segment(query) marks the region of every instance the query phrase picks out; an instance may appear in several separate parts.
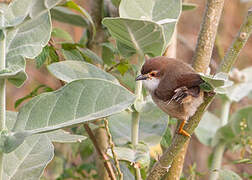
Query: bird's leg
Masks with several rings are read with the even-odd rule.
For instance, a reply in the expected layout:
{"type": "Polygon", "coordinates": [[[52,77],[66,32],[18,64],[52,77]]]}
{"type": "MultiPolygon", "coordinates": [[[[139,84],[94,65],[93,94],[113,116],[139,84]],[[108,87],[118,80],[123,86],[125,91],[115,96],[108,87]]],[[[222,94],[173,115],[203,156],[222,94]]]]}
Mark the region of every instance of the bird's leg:
{"type": "Polygon", "coordinates": [[[182,120],[182,121],[179,127],[178,132],[178,133],[188,137],[191,137],[191,135],[183,129],[184,126],[186,122],[186,120],[182,120]]]}

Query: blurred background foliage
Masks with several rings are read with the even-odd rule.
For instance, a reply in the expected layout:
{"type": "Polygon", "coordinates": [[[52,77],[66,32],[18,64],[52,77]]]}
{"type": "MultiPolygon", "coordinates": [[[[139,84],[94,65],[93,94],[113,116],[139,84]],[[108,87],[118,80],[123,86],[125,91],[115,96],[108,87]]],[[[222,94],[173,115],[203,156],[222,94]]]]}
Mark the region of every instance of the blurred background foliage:
{"type": "MultiPolygon", "coordinates": [[[[59,88],[65,83],[55,78],[48,70],[45,65],[60,61],[67,59],[90,62],[98,66],[102,61],[106,71],[114,75],[126,87],[134,93],[134,75],[136,72],[136,57],[128,58],[122,57],[115,45],[114,40],[110,38],[107,29],[98,23],[97,34],[102,33],[106,40],[102,39],[95,39],[96,43],[96,47],[90,47],[90,40],[93,37],[88,28],[88,20],[83,18],[78,8],[55,7],[51,12],[53,20],[53,26],[52,37],[47,45],[39,56],[35,58],[35,61],[27,61],[26,71],[28,75],[28,79],[21,88],[17,88],[8,82],[7,87],[7,110],[17,111],[24,102],[37,95],[43,92],[48,92],[59,88]]],[[[47,167],[42,179],[54,180],[77,179],[98,179],[98,168],[96,164],[95,157],[94,148],[91,141],[88,138],[80,143],[65,144],[55,143],[55,157],[47,167]]],[[[209,166],[211,162],[211,145],[213,140],[213,136],[218,127],[218,116],[220,116],[221,98],[227,97],[218,97],[211,105],[209,109],[213,114],[206,114],[204,118],[210,120],[202,122],[196,132],[196,136],[193,135],[189,145],[184,166],[183,175],[182,179],[207,179],[209,166]],[[208,126],[213,127],[208,130],[208,126]]],[[[252,6],[252,2],[248,0],[233,0],[231,1],[226,1],[217,36],[211,63],[211,70],[214,73],[219,63],[234,37],[247,13],[247,9],[252,6]]],[[[195,46],[206,1],[198,0],[184,0],[184,3],[192,3],[198,5],[195,9],[183,12],[179,20],[177,28],[178,32],[177,53],[177,58],[182,59],[191,64],[191,59],[195,46]]],[[[252,179],[251,159],[252,153],[252,140],[247,138],[241,131],[246,130],[242,121],[238,123],[240,127],[239,133],[242,137],[242,141],[237,142],[237,147],[233,144],[225,154],[223,161],[223,167],[232,170],[238,174],[244,179],[252,179]]],[[[110,127],[114,142],[118,144],[127,142],[130,129],[123,129],[124,125],[114,119],[123,118],[125,123],[128,123],[126,111],[124,114],[120,114],[110,117],[110,127]],[[120,127],[123,131],[121,135],[116,131],[120,127]]],[[[252,66],[252,42],[250,38],[234,67],[242,69],[252,66]]],[[[239,115],[239,109],[252,104],[252,94],[239,99],[231,105],[231,114],[234,112],[231,119],[239,115]]],[[[155,139],[160,137],[152,137],[147,134],[139,135],[152,146],[151,151],[152,159],[149,161],[154,162],[161,150],[160,145],[155,144],[155,139]]],[[[100,1],[103,5],[102,17],[113,16],[118,16],[116,9],[109,0],[100,1]]],[[[93,0],[75,0],[74,2],[84,8],[88,13],[92,15],[93,0]]],[[[161,147],[167,147],[172,134],[168,128],[161,141],[161,147]]],[[[76,134],[86,134],[82,126],[78,128],[66,129],[76,134]]],[[[157,133],[162,128],[162,124],[160,125],[156,121],[157,133]]],[[[118,0],[111,0],[114,5],[119,4],[118,0]]],[[[175,120],[169,120],[170,125],[175,124],[175,120]]],[[[128,171],[124,163],[121,168],[128,171]]],[[[229,126],[226,126],[226,132],[230,132],[229,126]]],[[[167,119],[162,117],[158,121],[164,121],[167,119]]],[[[236,136],[238,132],[234,132],[234,134],[229,136],[236,136]]],[[[249,85],[242,87],[247,88],[252,87],[249,85]]],[[[250,70],[250,78],[252,77],[251,68],[250,70]]],[[[145,121],[141,121],[141,123],[150,123],[145,121]]],[[[251,113],[251,108],[246,111],[251,113]]],[[[128,179],[132,179],[129,173],[128,179]]],[[[220,135],[219,138],[227,136],[220,135]]],[[[148,113],[144,118],[148,117],[148,113]]],[[[158,113],[156,116],[160,117],[158,113]]]]}

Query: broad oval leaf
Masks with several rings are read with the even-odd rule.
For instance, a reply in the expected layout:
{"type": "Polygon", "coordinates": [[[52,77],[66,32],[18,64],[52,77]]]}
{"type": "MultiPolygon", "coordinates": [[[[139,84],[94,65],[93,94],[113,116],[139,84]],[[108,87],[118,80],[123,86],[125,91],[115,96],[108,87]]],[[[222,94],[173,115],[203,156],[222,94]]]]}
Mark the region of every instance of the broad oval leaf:
{"type": "MultiPolygon", "coordinates": [[[[141,141],[150,146],[154,146],[160,143],[162,137],[166,130],[167,125],[169,120],[167,115],[163,112],[152,102],[149,102],[144,105],[143,106],[142,110],[140,113],[139,137],[139,141],[141,141]]],[[[113,137],[113,141],[118,145],[123,145],[131,141],[131,136],[130,138],[131,130],[131,119],[132,113],[130,112],[125,111],[118,114],[109,117],[109,126],[111,133],[113,137]]]]}
{"type": "Polygon", "coordinates": [[[213,114],[207,111],[208,112],[205,112],[197,128],[196,127],[195,133],[199,141],[203,144],[209,146],[211,145],[211,142],[215,135],[215,134],[219,127],[221,127],[221,123],[220,119],[213,114]]]}
{"type": "Polygon", "coordinates": [[[47,67],[50,72],[56,77],[61,80],[69,83],[70,82],[78,79],[89,78],[93,78],[104,79],[118,83],[117,79],[113,76],[110,74],[105,72],[93,65],[89,63],[79,61],[75,61],[67,60],[69,61],[64,61],[56,63],[51,64],[48,66],[47,67]]]}
{"type": "Polygon", "coordinates": [[[217,171],[219,171],[219,180],[242,180],[242,179],[239,175],[234,172],[230,170],[221,170],[223,169],[217,171]]]}
{"type": "Polygon", "coordinates": [[[123,18],[131,18],[136,19],[149,20],[159,24],[163,27],[164,31],[165,41],[165,47],[167,46],[170,41],[171,38],[174,31],[175,26],[181,13],[182,5],[182,4],[181,0],[144,0],[146,1],[138,0],[133,1],[131,0],[122,0],[120,4],[119,9],[120,17],[123,18]]]}
{"type": "Polygon", "coordinates": [[[27,138],[22,145],[21,145],[14,151],[8,154],[4,154],[3,165],[3,179],[6,180],[13,180],[28,179],[37,180],[39,179],[48,163],[51,161],[54,155],[54,148],[48,137],[44,135],[36,135],[27,138]]]}
{"type": "Polygon", "coordinates": [[[27,131],[33,133],[41,133],[85,122],[108,116],[119,112],[125,109],[134,102],[135,96],[125,88],[110,81],[98,79],[83,79],[79,80],[73,81],[56,91],[42,94],[34,98],[23,106],[20,110],[14,127],[13,132],[27,131]]]}
{"type": "Polygon", "coordinates": [[[122,43],[131,48],[141,52],[142,53],[147,54],[151,56],[159,56],[162,54],[164,46],[165,41],[164,38],[164,33],[163,29],[160,25],[148,20],[126,19],[128,18],[104,18],[102,22],[109,30],[110,34],[117,40],[122,43]]]}

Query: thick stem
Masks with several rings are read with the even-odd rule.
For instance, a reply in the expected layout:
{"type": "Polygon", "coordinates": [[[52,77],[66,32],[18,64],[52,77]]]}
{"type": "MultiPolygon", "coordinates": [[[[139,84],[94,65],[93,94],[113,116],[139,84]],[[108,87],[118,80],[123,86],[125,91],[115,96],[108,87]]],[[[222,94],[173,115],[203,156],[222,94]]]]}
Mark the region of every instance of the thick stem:
{"type": "MultiPolygon", "coordinates": [[[[6,129],[6,84],[5,79],[0,79],[0,131],[6,129]]],[[[0,47],[0,70],[5,69],[6,65],[6,56],[5,47],[6,41],[5,36],[3,31],[1,29],[0,47]]],[[[2,180],[3,168],[3,152],[0,152],[0,180],[2,180]]]]}
{"type": "Polygon", "coordinates": [[[138,143],[139,135],[139,124],[140,114],[137,112],[133,112],[132,115],[132,119],[131,134],[131,139],[133,147],[133,148],[137,148],[136,147],[138,143]]]}
{"type": "Polygon", "coordinates": [[[248,14],[246,18],[241,26],[239,31],[237,35],[227,53],[222,61],[220,66],[218,70],[218,72],[224,72],[228,73],[231,69],[237,58],[242,48],[243,48],[251,34],[252,30],[252,8],[248,10],[248,14]]]}
{"type": "Polygon", "coordinates": [[[222,12],[224,4],[224,0],[208,0],[203,20],[198,38],[196,49],[195,53],[193,57],[194,64],[194,68],[197,72],[201,72],[205,73],[210,63],[212,52],[216,35],[219,22],[222,12]]]}
{"type": "Polygon", "coordinates": [[[135,169],[136,173],[136,180],[142,180],[141,173],[139,168],[137,168],[135,169]]]}
{"type": "MultiPolygon", "coordinates": [[[[218,171],[221,167],[223,154],[225,149],[225,144],[221,142],[214,148],[213,157],[213,159],[211,167],[211,173],[209,179],[210,180],[217,180],[218,178],[218,171]]],[[[221,122],[222,126],[226,125],[227,124],[230,110],[231,101],[225,98],[223,101],[222,109],[221,114],[221,122]]]]}

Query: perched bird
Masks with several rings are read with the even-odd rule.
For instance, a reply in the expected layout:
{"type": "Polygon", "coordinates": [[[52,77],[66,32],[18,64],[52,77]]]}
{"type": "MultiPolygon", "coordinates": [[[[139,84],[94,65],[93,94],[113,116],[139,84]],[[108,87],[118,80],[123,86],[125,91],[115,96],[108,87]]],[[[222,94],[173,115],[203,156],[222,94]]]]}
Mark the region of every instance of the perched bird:
{"type": "Polygon", "coordinates": [[[154,102],[156,103],[159,108],[172,117],[176,118],[182,121],[178,129],[178,133],[190,137],[190,134],[186,132],[183,128],[188,119],[195,113],[197,109],[203,101],[203,92],[200,88],[200,84],[204,83],[199,74],[197,74],[191,66],[179,60],[170,58],[163,56],[147,59],[141,70],[141,75],[137,76],[136,81],[142,80],[144,86],[150,93],[154,102]]]}

